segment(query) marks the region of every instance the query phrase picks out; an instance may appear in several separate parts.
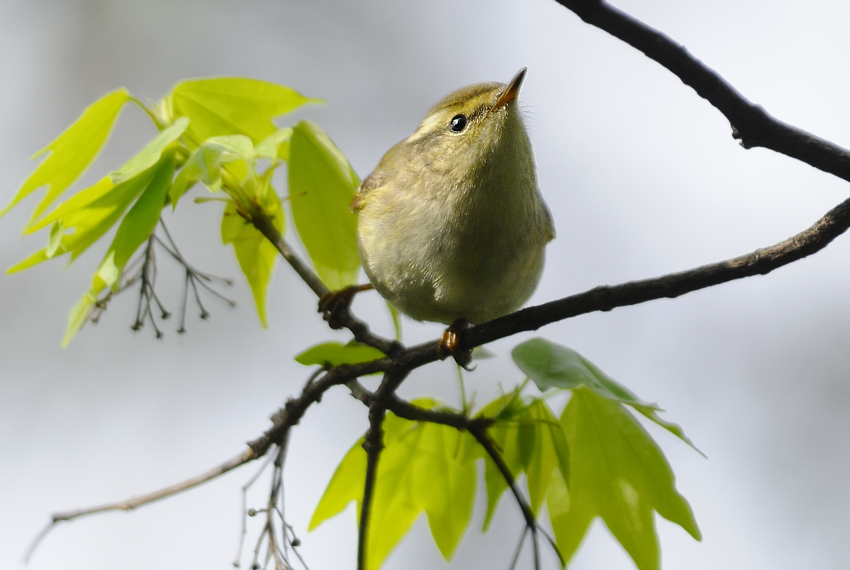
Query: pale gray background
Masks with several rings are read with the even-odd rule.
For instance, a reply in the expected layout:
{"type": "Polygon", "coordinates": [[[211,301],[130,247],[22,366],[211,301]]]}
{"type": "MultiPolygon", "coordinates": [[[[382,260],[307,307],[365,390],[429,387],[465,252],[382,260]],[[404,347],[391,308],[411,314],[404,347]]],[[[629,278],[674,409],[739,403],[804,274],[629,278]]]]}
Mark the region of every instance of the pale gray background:
{"type": "MultiPolygon", "coordinates": [[[[276,81],[328,101],[297,113],[321,123],[365,177],[389,146],[413,130],[428,106],[451,90],[477,80],[507,80],[523,65],[530,69],[521,93],[539,166],[540,185],[554,213],[558,234],[535,303],[594,287],[681,270],[770,245],[806,227],[847,195],[846,183],[770,151],[740,149],[723,117],[664,69],[548,0],[455,2],[207,1],[4,0],[0,5],[0,154],[4,173],[0,199],[5,205],[33,166],[27,159],[75,119],[87,104],[120,85],[142,98],[157,99],[182,77],[235,74],[276,81]]],[[[845,484],[850,476],[850,323],[850,241],[844,236],[820,254],[764,277],[752,278],[683,297],[582,317],[548,327],[539,333],[579,350],[645,399],[658,401],[708,456],[706,460],[666,433],[651,427],[676,471],[678,487],[690,500],[706,538],[698,544],[677,526],[658,520],[665,568],[841,568],[850,556],[850,495],[845,484]]],[[[58,261],[0,281],[0,568],[21,568],[24,549],[55,511],[120,499],[187,478],[232,456],[269,424],[267,418],[308,375],[291,357],[327,334],[306,288],[281,267],[269,291],[271,329],[261,330],[242,280],[230,292],[241,304],[234,311],[208,300],[213,316],[206,324],[193,315],[182,338],[168,322],[164,341],[130,330],[135,298],[118,299],[97,327],[88,326],[66,350],[59,349],[68,309],[86,289],[103,244],[65,271],[58,261]]],[[[620,1],[615,4],[668,34],[777,117],[847,146],[850,142],[847,32],[850,4],[825,0],[802,3],[759,0],[620,1]]],[[[35,554],[29,569],[230,568],[239,535],[240,488],[255,470],[254,465],[197,490],[129,514],[105,514],[56,528],[35,554]]],[[[310,568],[354,568],[355,532],[352,509],[308,535],[306,523],[338,459],[365,427],[365,410],[340,389],[311,411],[293,434],[286,475],[289,520],[299,531],[310,568]]],[[[185,203],[171,225],[185,254],[202,268],[238,278],[237,265],[218,238],[219,206],[185,203]]],[[[480,536],[481,509],[451,567],[506,568],[522,525],[514,504],[504,501],[489,535],[480,536]]],[[[524,335],[493,345],[500,358],[482,363],[468,379],[480,402],[520,379],[507,354],[524,335]]],[[[87,181],[118,165],[154,133],[139,112],[128,107],[117,126],[117,137],[87,181]]],[[[597,522],[571,568],[631,569],[631,561],[597,522]]],[[[47,237],[18,238],[34,199],[0,221],[0,266],[7,267],[40,247],[47,237]]],[[[387,568],[445,568],[421,521],[387,562],[387,568]]],[[[458,402],[453,370],[447,362],[410,377],[404,395],[435,395],[458,402]]],[[[161,291],[173,310],[179,305],[178,277],[164,257],[161,291]]],[[[405,322],[409,341],[435,338],[439,326],[405,322]]],[[[373,295],[355,304],[361,315],[379,306],[373,295]]],[[[266,483],[252,495],[259,505],[266,483]]],[[[389,331],[381,312],[376,326],[389,331]]]]}

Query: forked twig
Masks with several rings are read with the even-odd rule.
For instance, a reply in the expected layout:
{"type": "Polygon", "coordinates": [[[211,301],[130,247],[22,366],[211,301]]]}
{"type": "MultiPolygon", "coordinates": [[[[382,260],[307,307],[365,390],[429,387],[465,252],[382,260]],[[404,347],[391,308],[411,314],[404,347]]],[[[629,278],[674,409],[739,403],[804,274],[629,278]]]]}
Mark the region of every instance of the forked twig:
{"type": "Polygon", "coordinates": [[[27,551],[25,558],[28,561],[35,549],[48,532],[60,522],[68,521],[89,515],[111,511],[128,511],[177,494],[193,488],[218,477],[259,457],[249,447],[247,450],[225,462],[201,474],[183,481],[143,495],[124,500],[86,508],[52,514],[51,522],[40,532],[27,551]]]}

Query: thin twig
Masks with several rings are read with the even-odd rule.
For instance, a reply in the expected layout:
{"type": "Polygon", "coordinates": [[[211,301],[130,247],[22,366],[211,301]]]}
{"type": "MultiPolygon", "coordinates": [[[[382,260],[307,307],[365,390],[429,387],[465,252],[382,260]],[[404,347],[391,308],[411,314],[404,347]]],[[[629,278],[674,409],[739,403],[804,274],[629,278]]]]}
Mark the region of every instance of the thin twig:
{"type": "Polygon", "coordinates": [[[534,550],[535,568],[539,568],[539,550],[537,532],[537,522],[530,506],[523,496],[517,485],[514,477],[501,455],[495,447],[486,430],[475,426],[470,426],[469,432],[483,448],[494,463],[513,494],[525,520],[526,525],[532,535],[532,542],[534,550]]]}
{"type": "Polygon", "coordinates": [[[32,543],[24,559],[28,560],[39,543],[54,526],[61,522],[68,521],[89,515],[115,510],[128,511],[177,494],[201,485],[259,457],[250,448],[237,456],[201,474],[176,484],[168,486],[153,492],[125,500],[92,507],[57,513],[53,515],[51,521],[32,543]]]}
{"type": "Polygon", "coordinates": [[[246,536],[247,534],[247,519],[249,515],[247,507],[247,492],[259,478],[268,466],[273,457],[269,455],[257,471],[242,487],[242,517],[241,534],[236,556],[233,563],[233,567],[239,567],[246,536]]]}
{"type": "Polygon", "coordinates": [[[509,567],[509,570],[515,570],[522,548],[524,542],[529,530],[529,526],[525,526],[522,531],[519,542],[516,548],[509,567]]]}
{"type": "MultiPolygon", "coordinates": [[[[294,251],[283,238],[268,216],[260,212],[253,212],[249,221],[254,225],[278,250],[284,258],[318,297],[321,298],[331,293],[318,276],[294,251]]],[[[334,314],[336,320],[344,327],[350,330],[357,341],[374,347],[388,355],[392,355],[399,351],[403,348],[401,344],[394,340],[384,338],[371,332],[367,324],[358,319],[346,307],[334,314]]]]}
{"type": "MultiPolygon", "coordinates": [[[[455,428],[459,430],[469,430],[473,428],[485,429],[494,423],[491,418],[483,417],[470,417],[464,413],[445,410],[428,409],[417,406],[392,394],[386,398],[385,403],[386,408],[398,417],[412,421],[433,423],[455,428]]],[[[368,390],[355,379],[346,384],[353,396],[368,406],[374,401],[376,394],[368,390]]]]}
{"type": "Polygon", "coordinates": [[[240,466],[257,459],[256,455],[250,448],[233,458],[206,472],[176,484],[168,486],[153,492],[129,499],[88,508],[69,511],[54,514],[51,522],[56,523],[69,520],[83,516],[107,511],[118,510],[127,511],[182,492],[214,479],[240,466]]]}
{"type": "Polygon", "coordinates": [[[269,216],[258,213],[252,213],[252,218],[248,221],[254,225],[276,248],[295,271],[314,293],[317,297],[321,297],[331,292],[321,280],[318,276],[292,249],[283,239],[269,216]]]}

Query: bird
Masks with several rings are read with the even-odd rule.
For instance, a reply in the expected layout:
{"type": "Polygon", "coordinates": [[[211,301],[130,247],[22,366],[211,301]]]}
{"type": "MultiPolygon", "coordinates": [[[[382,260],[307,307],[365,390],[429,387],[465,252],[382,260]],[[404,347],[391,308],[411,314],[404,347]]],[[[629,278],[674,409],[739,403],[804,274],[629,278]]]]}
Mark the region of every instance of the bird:
{"type": "Polygon", "coordinates": [[[555,236],[552,217],[538,187],[532,148],[517,100],[526,72],[524,67],[507,84],[496,82],[475,83],[452,92],[431,108],[413,134],[391,147],[373,172],[362,181],[350,207],[358,216],[358,248],[363,267],[372,287],[393,306],[415,320],[450,324],[440,344],[442,358],[455,352],[460,332],[471,324],[480,324],[518,310],[534,292],[543,271],[545,247],[555,236]]]}

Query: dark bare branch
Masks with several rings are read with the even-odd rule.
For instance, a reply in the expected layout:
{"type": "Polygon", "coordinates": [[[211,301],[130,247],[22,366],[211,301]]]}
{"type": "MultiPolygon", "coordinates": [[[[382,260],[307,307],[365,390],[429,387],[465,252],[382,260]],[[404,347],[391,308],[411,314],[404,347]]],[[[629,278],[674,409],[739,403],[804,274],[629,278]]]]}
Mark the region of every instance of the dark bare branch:
{"type": "Polygon", "coordinates": [[[793,126],[784,123],[771,116],[761,107],[750,102],[714,71],[690,54],[685,47],[667,36],[601,0],[555,0],[560,4],[575,13],[585,22],[601,29],[637,49],[670,71],[720,111],[730,121],[734,137],[739,140],[744,148],[764,147],[786,155],[850,182],[850,151],[793,126]]]}

